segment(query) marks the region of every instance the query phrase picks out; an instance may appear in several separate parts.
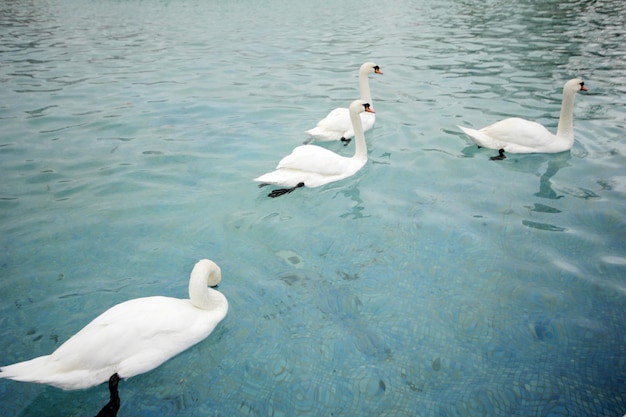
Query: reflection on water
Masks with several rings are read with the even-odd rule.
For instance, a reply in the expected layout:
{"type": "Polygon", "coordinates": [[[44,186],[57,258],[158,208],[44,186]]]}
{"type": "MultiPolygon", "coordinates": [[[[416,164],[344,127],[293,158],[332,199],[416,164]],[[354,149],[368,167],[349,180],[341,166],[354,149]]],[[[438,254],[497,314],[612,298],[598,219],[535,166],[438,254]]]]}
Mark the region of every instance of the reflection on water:
{"type": "Polygon", "coordinates": [[[568,162],[571,158],[570,151],[551,156],[546,171],[540,176],[539,191],[533,195],[541,198],[552,199],[558,199],[564,196],[558,194],[552,189],[551,178],[556,175],[559,171],[561,169],[568,166],[568,162]]]}
{"type": "Polygon", "coordinates": [[[364,212],[365,208],[364,203],[360,196],[360,192],[358,187],[351,187],[351,188],[338,192],[343,196],[348,198],[357,204],[353,205],[349,212],[341,214],[340,217],[349,217],[353,219],[357,219],[365,217],[372,217],[369,215],[365,215],[364,212]]]}

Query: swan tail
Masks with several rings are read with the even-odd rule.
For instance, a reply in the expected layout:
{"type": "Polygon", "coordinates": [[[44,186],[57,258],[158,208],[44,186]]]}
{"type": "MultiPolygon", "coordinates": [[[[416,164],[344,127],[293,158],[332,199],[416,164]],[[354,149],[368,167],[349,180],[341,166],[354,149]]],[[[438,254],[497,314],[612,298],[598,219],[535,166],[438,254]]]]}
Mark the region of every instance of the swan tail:
{"type": "Polygon", "coordinates": [[[97,385],[107,380],[106,376],[95,375],[88,370],[80,370],[64,369],[61,365],[50,359],[51,355],[45,355],[29,360],[5,366],[0,368],[0,378],[10,379],[15,381],[36,383],[49,385],[66,390],[83,389],[97,385]]]}
{"type": "Polygon", "coordinates": [[[34,380],[41,371],[47,367],[47,361],[50,355],[38,357],[27,361],[25,361],[6,366],[0,367],[0,377],[10,379],[29,382],[34,380]]]}
{"type": "Polygon", "coordinates": [[[493,141],[493,139],[482,132],[481,131],[457,125],[457,127],[461,130],[475,142],[479,147],[494,148],[491,144],[493,141]]]}
{"type": "Polygon", "coordinates": [[[302,180],[289,174],[286,170],[282,169],[266,173],[254,179],[254,181],[262,183],[261,186],[264,186],[268,184],[275,185],[290,187],[294,187],[298,185],[302,180]]]}
{"type": "Polygon", "coordinates": [[[39,383],[52,385],[50,379],[51,375],[58,375],[58,369],[50,363],[50,355],[45,356],[42,356],[26,361],[21,362],[6,366],[0,368],[0,377],[17,381],[39,383]]]}
{"type": "Polygon", "coordinates": [[[313,140],[322,141],[330,141],[339,140],[344,137],[343,132],[332,130],[327,129],[321,126],[317,126],[314,128],[310,129],[305,132],[309,135],[310,139],[304,144],[309,143],[313,140]]]}

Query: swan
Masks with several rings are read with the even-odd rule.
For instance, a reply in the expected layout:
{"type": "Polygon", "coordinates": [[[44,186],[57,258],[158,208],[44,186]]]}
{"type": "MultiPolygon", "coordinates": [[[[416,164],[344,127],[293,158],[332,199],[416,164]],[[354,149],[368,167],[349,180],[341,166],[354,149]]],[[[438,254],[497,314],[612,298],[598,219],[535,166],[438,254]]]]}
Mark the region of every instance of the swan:
{"type": "MultiPolygon", "coordinates": [[[[341,140],[346,146],[350,141],[354,134],[348,108],[335,108],[323,119],[319,121],[315,127],[306,131],[309,137],[305,142],[306,145],[313,140],[322,141],[330,141],[341,140]]],[[[383,74],[378,65],[371,62],[366,62],[360,67],[359,74],[360,99],[368,103],[373,106],[370,90],[368,77],[370,73],[383,74]]],[[[371,113],[361,113],[361,119],[364,132],[372,128],[375,122],[375,114],[371,113]]]]}
{"type": "Polygon", "coordinates": [[[84,389],[103,383],[116,373],[122,378],[128,378],[150,371],[181,352],[206,338],[227,314],[228,302],[223,294],[206,286],[215,286],[221,281],[221,270],[214,262],[204,259],[196,263],[191,273],[189,283],[189,300],[158,296],[133,299],[116,305],[101,314],[50,354],[0,368],[0,377],[21,381],[48,384],[65,390],[84,389]]]}
{"type": "Polygon", "coordinates": [[[261,182],[260,187],[270,184],[286,186],[291,188],[273,190],[268,196],[273,198],[291,192],[297,188],[305,186],[310,187],[316,187],[352,176],[364,166],[367,161],[367,149],[360,114],[364,112],[375,113],[369,103],[359,99],[352,102],[349,108],[350,117],[356,142],[354,157],[346,157],[339,155],[325,148],[314,145],[302,145],[295,148],[292,153],[283,158],[278,164],[276,170],[257,177],[254,181],[261,182]]]}
{"type": "Polygon", "coordinates": [[[557,153],[571,149],[574,141],[573,118],[573,107],[576,91],[588,91],[581,79],[576,78],[564,83],[562,105],[556,136],[547,130],[542,124],[519,118],[508,118],[478,130],[457,126],[480,147],[484,147],[492,149],[498,149],[500,155],[489,158],[493,160],[500,160],[505,158],[504,152],[517,153],[557,153]]]}

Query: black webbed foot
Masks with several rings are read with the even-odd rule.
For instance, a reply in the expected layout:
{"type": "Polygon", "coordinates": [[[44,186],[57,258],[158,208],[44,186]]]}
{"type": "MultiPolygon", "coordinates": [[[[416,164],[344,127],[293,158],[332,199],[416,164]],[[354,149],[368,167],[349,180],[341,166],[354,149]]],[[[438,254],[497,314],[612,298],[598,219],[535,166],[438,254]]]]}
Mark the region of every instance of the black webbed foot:
{"type": "Polygon", "coordinates": [[[261,188],[269,185],[269,183],[262,183],[258,185],[258,188],[261,188]]]}
{"type": "Polygon", "coordinates": [[[296,189],[304,186],[304,182],[300,182],[295,186],[291,188],[279,189],[274,190],[268,194],[269,197],[274,198],[293,192],[296,189]]]}
{"type": "Polygon", "coordinates": [[[498,150],[499,154],[500,155],[496,156],[490,157],[490,160],[503,160],[507,157],[504,154],[504,149],[500,149],[498,150]]]}
{"type": "Polygon", "coordinates": [[[341,140],[342,143],[343,141],[344,146],[346,146],[350,143],[352,139],[351,138],[347,138],[343,137],[339,140],[341,140]]]}
{"type": "Polygon", "coordinates": [[[95,417],[116,417],[120,406],[120,400],[118,390],[118,384],[120,379],[117,373],[114,373],[110,378],[108,383],[110,394],[110,400],[100,411],[95,417]]]}

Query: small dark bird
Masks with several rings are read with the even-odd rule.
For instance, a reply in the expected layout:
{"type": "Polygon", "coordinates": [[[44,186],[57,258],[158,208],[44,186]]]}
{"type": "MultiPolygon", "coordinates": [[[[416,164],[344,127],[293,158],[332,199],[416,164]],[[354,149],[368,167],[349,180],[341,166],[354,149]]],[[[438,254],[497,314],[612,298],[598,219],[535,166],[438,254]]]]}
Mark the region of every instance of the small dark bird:
{"type": "Polygon", "coordinates": [[[95,417],[116,417],[120,406],[120,400],[118,390],[118,384],[120,379],[117,373],[114,373],[110,378],[108,383],[109,387],[110,395],[110,400],[100,411],[95,417]]]}

